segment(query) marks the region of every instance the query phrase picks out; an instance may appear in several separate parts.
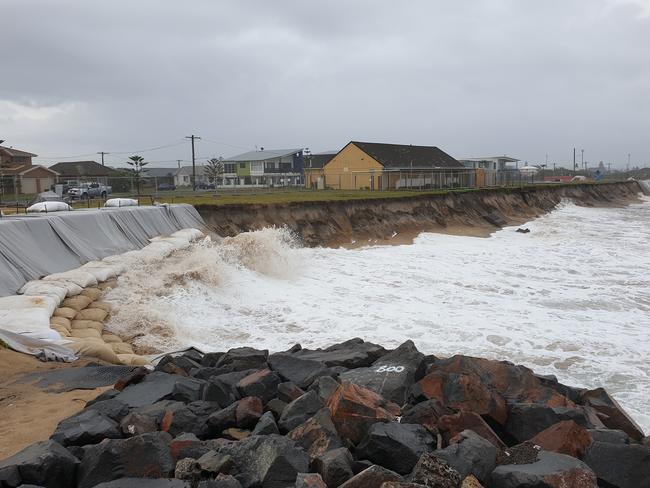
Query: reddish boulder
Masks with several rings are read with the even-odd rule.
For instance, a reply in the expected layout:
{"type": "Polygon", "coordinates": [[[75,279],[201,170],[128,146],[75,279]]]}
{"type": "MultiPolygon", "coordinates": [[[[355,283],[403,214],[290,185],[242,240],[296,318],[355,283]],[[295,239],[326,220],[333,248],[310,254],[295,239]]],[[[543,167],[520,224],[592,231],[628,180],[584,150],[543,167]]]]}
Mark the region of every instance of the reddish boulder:
{"type": "Polygon", "coordinates": [[[389,402],[373,391],[348,382],[343,382],[329,398],[326,406],[329,410],[334,424],[340,436],[357,445],[366,434],[370,426],[378,422],[386,422],[393,421],[400,413],[400,409],[396,404],[389,402]]]}
{"type": "Polygon", "coordinates": [[[545,450],[568,455],[581,459],[592,441],[591,435],[582,427],[570,420],[559,422],[544,430],[531,439],[531,442],[541,447],[545,450]]]}
{"type": "Polygon", "coordinates": [[[315,415],[304,423],[290,431],[286,436],[296,442],[296,445],[306,450],[312,461],[326,452],[343,446],[331,418],[328,408],[323,408],[315,415]]]}
{"type": "Polygon", "coordinates": [[[421,402],[403,412],[401,423],[418,424],[422,425],[430,431],[434,435],[438,433],[437,425],[440,418],[446,415],[450,415],[454,413],[454,411],[444,406],[438,400],[430,400],[421,402]]]}
{"type": "Polygon", "coordinates": [[[462,411],[466,411],[488,416],[500,424],[505,424],[507,417],[507,408],[504,398],[498,393],[491,390],[484,384],[479,376],[473,373],[466,374],[448,373],[440,371],[435,371],[426,376],[415,385],[413,389],[414,396],[437,400],[444,405],[462,411]]]}
{"type": "Polygon", "coordinates": [[[607,416],[602,418],[602,422],[610,429],[616,429],[621,430],[628,434],[633,440],[640,441],[644,438],[644,434],[641,428],[620,406],[615,399],[610,396],[602,387],[597,389],[586,391],[582,393],[580,400],[582,404],[591,407],[601,414],[607,416]]]}
{"type": "Polygon", "coordinates": [[[315,473],[298,473],[295,484],[295,488],[327,488],[327,486],[320,475],[321,474],[315,473]]]}
{"type": "Polygon", "coordinates": [[[263,407],[261,399],[254,396],[241,399],[237,403],[235,414],[236,423],[239,428],[245,429],[254,427],[261,417],[263,413],[263,407]]]}
{"type": "Polygon", "coordinates": [[[268,369],[262,369],[264,370],[257,371],[241,379],[236,386],[242,397],[251,396],[255,396],[260,398],[265,403],[275,397],[277,393],[277,388],[281,381],[281,380],[278,374],[268,369]]]}
{"type": "Polygon", "coordinates": [[[495,432],[490,427],[478,414],[471,412],[460,412],[454,415],[447,415],[440,418],[438,422],[438,428],[443,438],[443,440],[447,445],[462,432],[465,430],[471,430],[490,442],[499,449],[505,449],[506,446],[495,432]]]}

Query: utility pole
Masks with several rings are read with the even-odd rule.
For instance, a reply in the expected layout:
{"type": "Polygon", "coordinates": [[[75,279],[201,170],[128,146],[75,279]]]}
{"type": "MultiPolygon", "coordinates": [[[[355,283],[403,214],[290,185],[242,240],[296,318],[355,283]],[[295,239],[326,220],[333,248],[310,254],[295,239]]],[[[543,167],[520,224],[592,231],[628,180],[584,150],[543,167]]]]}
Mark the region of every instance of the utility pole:
{"type": "Polygon", "coordinates": [[[193,135],[189,136],[184,137],[191,140],[192,158],[192,183],[193,191],[196,191],[196,176],[195,153],[195,140],[200,140],[201,138],[197,136],[193,135]]]}
{"type": "Polygon", "coordinates": [[[177,165],[178,169],[180,169],[182,160],[177,160],[177,165]]]}
{"type": "Polygon", "coordinates": [[[628,153],[627,170],[628,172],[630,169],[630,165],[631,155],[632,154],[628,153]]]}
{"type": "Polygon", "coordinates": [[[101,155],[101,162],[102,166],[105,166],[104,160],[104,156],[107,155],[111,154],[108,152],[101,151],[96,153],[101,155]]]}
{"type": "Polygon", "coordinates": [[[576,148],[573,148],[573,171],[576,172],[576,148]]]}
{"type": "Polygon", "coordinates": [[[584,163],[584,149],[581,149],[581,167],[584,169],[586,169],[584,163]]]}

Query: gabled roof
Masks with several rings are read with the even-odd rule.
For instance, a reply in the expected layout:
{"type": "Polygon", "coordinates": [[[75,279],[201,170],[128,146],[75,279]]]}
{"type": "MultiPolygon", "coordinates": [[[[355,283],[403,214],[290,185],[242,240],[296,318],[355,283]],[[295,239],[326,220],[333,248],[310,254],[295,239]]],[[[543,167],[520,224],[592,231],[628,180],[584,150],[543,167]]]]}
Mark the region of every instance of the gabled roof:
{"type": "Polygon", "coordinates": [[[36,165],[25,164],[21,165],[2,169],[3,174],[8,175],[13,175],[11,174],[20,175],[25,175],[32,171],[37,170],[45,170],[57,176],[60,174],[52,169],[44,166],[36,165]]]}
{"type": "Polygon", "coordinates": [[[73,161],[71,162],[59,162],[49,167],[51,169],[64,176],[83,176],[98,177],[111,176],[117,172],[111,168],[102,165],[94,161],[73,161]]]}
{"type": "MultiPolygon", "coordinates": [[[[192,166],[184,166],[175,170],[174,176],[183,175],[192,175],[192,166]]],[[[204,174],[205,168],[205,166],[201,165],[196,165],[195,168],[196,175],[200,176],[204,174]]]]}
{"type": "Polygon", "coordinates": [[[329,153],[325,153],[313,154],[311,156],[307,156],[305,160],[305,169],[316,168],[322,168],[332,159],[336,156],[337,152],[333,152],[329,153]]]}
{"type": "Polygon", "coordinates": [[[145,166],[143,176],[150,177],[167,177],[174,176],[177,172],[179,168],[173,167],[167,168],[163,168],[157,167],[159,168],[145,166]]]}
{"type": "Polygon", "coordinates": [[[9,148],[4,146],[0,146],[0,151],[2,151],[11,156],[24,157],[36,157],[37,155],[35,154],[19,150],[13,148],[9,148]]]}
{"type": "Polygon", "coordinates": [[[353,144],[388,169],[413,168],[463,168],[463,165],[458,161],[438,148],[431,146],[419,146],[351,141],[350,144],[353,144]]]}
{"type": "Polygon", "coordinates": [[[244,162],[263,161],[282,157],[302,152],[304,148],[297,148],[293,149],[283,149],[251,151],[224,159],[224,162],[244,162]]]}

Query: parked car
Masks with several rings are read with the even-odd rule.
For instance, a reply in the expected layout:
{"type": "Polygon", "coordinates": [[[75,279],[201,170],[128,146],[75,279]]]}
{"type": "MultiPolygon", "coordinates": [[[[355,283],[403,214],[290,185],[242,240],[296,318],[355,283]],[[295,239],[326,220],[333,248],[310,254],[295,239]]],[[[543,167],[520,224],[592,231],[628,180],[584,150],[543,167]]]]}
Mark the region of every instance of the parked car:
{"type": "Polygon", "coordinates": [[[213,190],[216,188],[214,183],[204,182],[201,182],[197,183],[197,189],[208,190],[213,190]]]}
{"type": "Polygon", "coordinates": [[[162,183],[158,185],[158,191],[172,191],[176,190],[176,186],[174,184],[168,183],[162,183]]]}
{"type": "Polygon", "coordinates": [[[68,195],[73,199],[105,198],[110,195],[112,190],[111,186],[103,185],[96,183],[84,183],[80,185],[73,187],[68,190],[68,195]]]}

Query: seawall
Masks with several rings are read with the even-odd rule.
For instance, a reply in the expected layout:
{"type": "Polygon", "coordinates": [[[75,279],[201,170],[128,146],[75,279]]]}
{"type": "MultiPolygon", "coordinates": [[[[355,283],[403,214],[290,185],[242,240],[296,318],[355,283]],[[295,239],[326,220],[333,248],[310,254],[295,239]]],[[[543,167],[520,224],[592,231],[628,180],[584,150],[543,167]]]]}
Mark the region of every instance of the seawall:
{"type": "Polygon", "coordinates": [[[547,185],[535,187],[490,189],[427,195],[409,196],[394,198],[340,201],[298,202],[278,204],[219,205],[196,205],[197,210],[209,227],[221,236],[229,236],[270,226],[287,226],[309,246],[335,246],[372,243],[408,243],[421,232],[438,232],[484,236],[506,225],[515,225],[528,221],[552,210],[566,197],[580,205],[591,206],[624,205],[637,199],[641,189],[636,181],[616,183],[578,184],[557,186],[547,185]]]}

